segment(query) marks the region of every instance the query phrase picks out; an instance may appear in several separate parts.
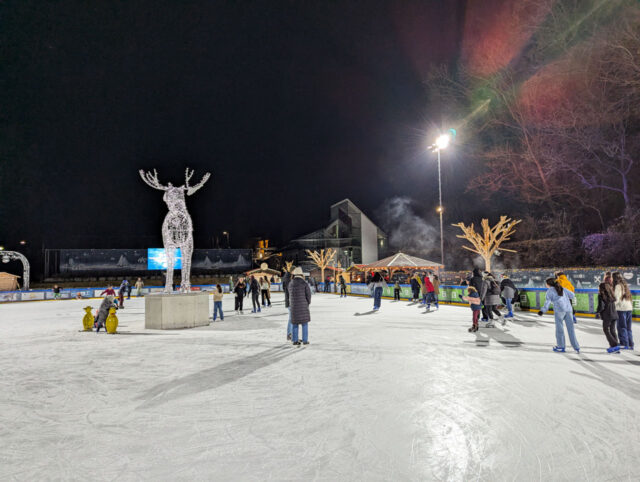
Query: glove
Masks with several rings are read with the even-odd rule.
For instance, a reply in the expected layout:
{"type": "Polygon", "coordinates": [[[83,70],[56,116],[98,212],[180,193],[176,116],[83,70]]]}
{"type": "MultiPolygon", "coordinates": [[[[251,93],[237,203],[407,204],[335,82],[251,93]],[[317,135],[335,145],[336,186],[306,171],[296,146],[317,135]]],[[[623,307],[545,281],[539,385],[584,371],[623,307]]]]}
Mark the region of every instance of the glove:
{"type": "Polygon", "coordinates": [[[538,310],[538,316],[542,316],[543,314],[544,313],[540,310],[539,312],[538,310]]]}

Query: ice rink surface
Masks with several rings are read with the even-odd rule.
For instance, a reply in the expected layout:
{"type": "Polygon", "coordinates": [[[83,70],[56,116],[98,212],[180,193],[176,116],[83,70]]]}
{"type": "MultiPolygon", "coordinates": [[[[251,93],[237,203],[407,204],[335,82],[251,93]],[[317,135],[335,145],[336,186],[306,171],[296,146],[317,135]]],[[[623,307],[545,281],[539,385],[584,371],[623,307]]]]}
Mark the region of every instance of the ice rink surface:
{"type": "Polygon", "coordinates": [[[468,308],[444,306],[431,314],[413,303],[384,301],[380,312],[371,314],[372,299],[315,295],[311,306],[310,345],[296,348],[285,341],[286,314],[281,295],[275,295],[274,306],[258,315],[234,316],[232,296],[224,297],[225,320],[199,329],[176,331],[144,330],[144,300],[132,298],[119,313],[121,335],[81,333],[84,305],[98,306],[99,299],[0,304],[0,480],[327,480],[457,480],[517,481],[540,480],[639,480],[640,474],[640,359],[636,351],[609,356],[598,320],[580,320],[576,331],[583,353],[555,354],[550,349],[555,344],[553,318],[524,314],[506,325],[469,334],[471,312],[468,308]]]}

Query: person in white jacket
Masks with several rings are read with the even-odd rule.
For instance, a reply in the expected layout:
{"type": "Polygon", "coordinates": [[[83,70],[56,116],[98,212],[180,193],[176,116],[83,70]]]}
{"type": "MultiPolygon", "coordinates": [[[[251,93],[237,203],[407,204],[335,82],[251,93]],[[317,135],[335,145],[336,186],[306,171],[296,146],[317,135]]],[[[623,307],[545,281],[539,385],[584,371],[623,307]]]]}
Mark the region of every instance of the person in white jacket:
{"type": "Polygon", "coordinates": [[[615,300],[615,305],[618,316],[618,336],[622,349],[634,349],[634,344],[632,332],[632,314],[633,306],[631,293],[628,284],[620,272],[614,272],[612,276],[613,280],[615,300]]]}

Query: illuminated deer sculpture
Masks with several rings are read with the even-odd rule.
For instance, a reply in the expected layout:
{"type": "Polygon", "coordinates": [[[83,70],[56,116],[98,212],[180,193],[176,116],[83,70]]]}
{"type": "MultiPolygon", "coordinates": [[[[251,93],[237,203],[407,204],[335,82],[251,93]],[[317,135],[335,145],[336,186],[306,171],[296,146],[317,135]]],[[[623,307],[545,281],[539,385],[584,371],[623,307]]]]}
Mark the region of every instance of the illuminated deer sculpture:
{"type": "Polygon", "coordinates": [[[191,218],[186,207],[185,194],[192,195],[206,183],[211,174],[207,172],[199,183],[191,187],[189,183],[194,171],[187,168],[185,172],[185,185],[176,187],[169,183],[164,187],[158,180],[157,170],[153,169],[153,174],[140,170],[139,172],[144,182],[153,188],[164,191],[163,199],[167,205],[169,211],[164,220],[162,228],[162,234],[167,262],[167,271],[166,282],[164,291],[170,293],[173,289],[173,273],[175,257],[175,249],[180,248],[182,256],[182,272],[180,291],[189,292],[191,287],[190,280],[191,261],[193,250],[193,227],[191,218]]]}

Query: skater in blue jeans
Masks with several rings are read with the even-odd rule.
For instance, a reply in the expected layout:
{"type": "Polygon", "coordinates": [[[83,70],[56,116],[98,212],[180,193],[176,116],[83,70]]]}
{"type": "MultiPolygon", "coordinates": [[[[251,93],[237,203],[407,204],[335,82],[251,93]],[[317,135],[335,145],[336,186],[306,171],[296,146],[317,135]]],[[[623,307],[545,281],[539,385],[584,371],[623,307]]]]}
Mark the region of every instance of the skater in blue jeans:
{"type": "Polygon", "coordinates": [[[221,285],[217,284],[213,294],[214,308],[213,317],[213,321],[216,321],[218,313],[222,322],[224,319],[222,308],[223,291],[221,285]]]}
{"type": "Polygon", "coordinates": [[[618,318],[617,322],[618,326],[618,333],[621,349],[634,350],[634,344],[632,332],[632,312],[633,308],[631,292],[627,283],[623,276],[618,272],[614,272],[612,276],[615,301],[615,307],[617,312],[618,318]]]}
{"type": "Polygon", "coordinates": [[[379,272],[376,272],[372,278],[370,286],[369,286],[373,294],[374,300],[374,304],[373,311],[379,311],[381,304],[381,299],[383,291],[383,288],[387,286],[386,282],[379,272]]]}
{"type": "Polygon", "coordinates": [[[538,313],[540,317],[549,309],[549,305],[553,302],[556,331],[556,339],[557,343],[552,351],[565,353],[565,340],[563,323],[565,325],[568,333],[571,344],[575,351],[579,353],[580,348],[575,334],[573,318],[573,309],[571,301],[576,297],[571,291],[560,286],[556,278],[549,278],[545,281],[548,287],[545,304],[538,313]]]}
{"type": "Polygon", "coordinates": [[[311,300],[311,294],[310,287],[304,279],[303,271],[299,266],[293,270],[293,278],[289,284],[288,289],[289,293],[290,313],[292,328],[292,341],[293,345],[300,346],[299,335],[299,326],[302,325],[302,344],[309,345],[308,336],[308,324],[310,321],[310,312],[309,307],[311,300]]]}

